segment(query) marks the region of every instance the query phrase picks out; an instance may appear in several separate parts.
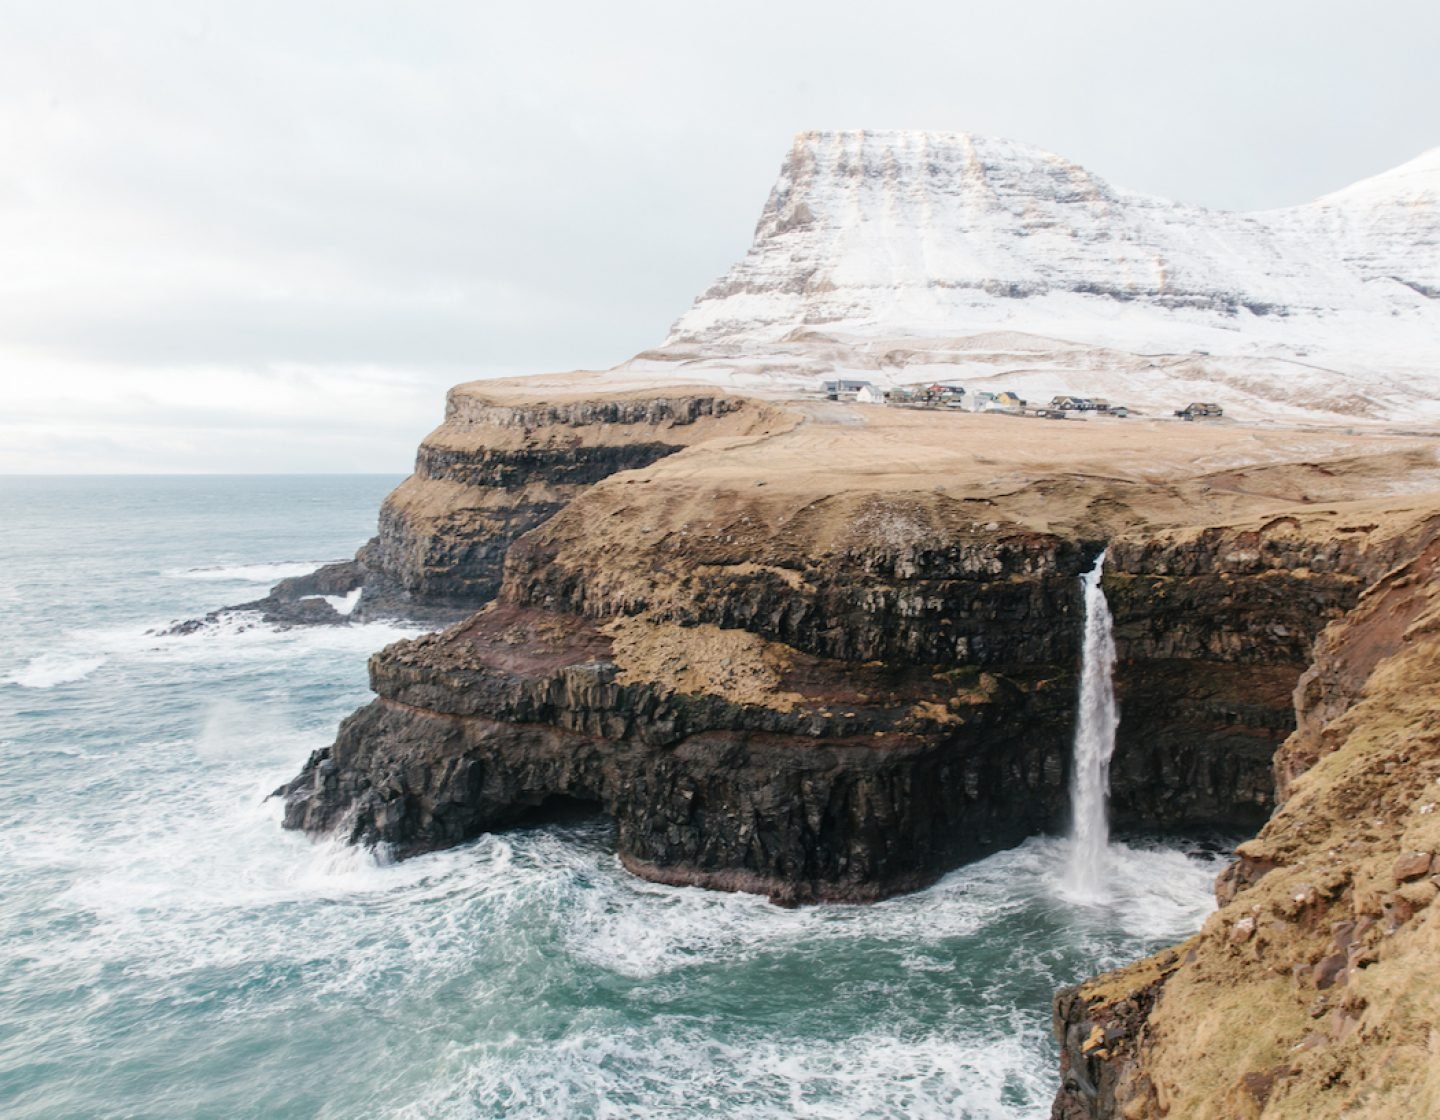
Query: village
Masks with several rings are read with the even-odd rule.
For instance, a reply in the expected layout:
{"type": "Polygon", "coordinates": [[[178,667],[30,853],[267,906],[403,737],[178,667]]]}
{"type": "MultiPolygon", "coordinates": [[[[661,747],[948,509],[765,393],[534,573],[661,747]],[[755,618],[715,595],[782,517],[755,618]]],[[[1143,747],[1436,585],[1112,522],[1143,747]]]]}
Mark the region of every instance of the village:
{"type": "MultiPolygon", "coordinates": [[[[827,399],[914,409],[946,409],[1058,420],[1085,418],[1088,413],[1122,420],[1131,414],[1131,408],[1100,398],[1065,394],[1054,396],[1046,405],[1033,405],[1012,391],[979,391],[972,393],[962,386],[945,383],[905,386],[886,389],[865,380],[839,379],[821,382],[821,393],[827,399]]],[[[1173,416],[1184,421],[1223,418],[1223,409],[1218,403],[1192,402],[1173,412],[1173,416]]]]}

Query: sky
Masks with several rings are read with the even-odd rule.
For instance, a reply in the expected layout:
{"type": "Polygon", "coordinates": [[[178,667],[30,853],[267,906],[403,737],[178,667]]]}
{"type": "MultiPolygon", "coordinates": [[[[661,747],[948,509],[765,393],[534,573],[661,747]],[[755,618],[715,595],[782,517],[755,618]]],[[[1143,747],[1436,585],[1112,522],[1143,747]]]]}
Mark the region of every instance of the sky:
{"type": "Polygon", "coordinates": [[[213,0],[0,0],[0,473],[408,471],[419,439],[442,418],[444,389],[463,380],[613,365],[662,340],[671,322],[748,247],[755,222],[795,131],[832,128],[930,128],[1010,137],[1060,153],[1118,185],[1220,209],[1254,209],[1300,203],[1440,146],[1440,4],[1296,0],[939,2],[544,3],[213,0]]]}

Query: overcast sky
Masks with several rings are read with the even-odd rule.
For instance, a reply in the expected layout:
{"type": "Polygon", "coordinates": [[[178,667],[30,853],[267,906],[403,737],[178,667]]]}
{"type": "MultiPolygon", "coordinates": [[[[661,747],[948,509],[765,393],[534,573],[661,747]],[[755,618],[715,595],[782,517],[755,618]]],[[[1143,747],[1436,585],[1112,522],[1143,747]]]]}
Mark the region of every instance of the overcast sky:
{"type": "Polygon", "coordinates": [[[609,366],[663,339],[670,322],[743,251],[793,132],[816,128],[932,128],[1007,136],[1059,152],[1120,185],[1214,207],[1248,209],[1299,203],[1440,145],[1440,5],[1431,0],[1361,5],[1324,0],[857,3],[455,3],[0,0],[0,472],[217,471],[407,471],[418,439],[440,419],[445,387],[468,378],[609,366]]]}

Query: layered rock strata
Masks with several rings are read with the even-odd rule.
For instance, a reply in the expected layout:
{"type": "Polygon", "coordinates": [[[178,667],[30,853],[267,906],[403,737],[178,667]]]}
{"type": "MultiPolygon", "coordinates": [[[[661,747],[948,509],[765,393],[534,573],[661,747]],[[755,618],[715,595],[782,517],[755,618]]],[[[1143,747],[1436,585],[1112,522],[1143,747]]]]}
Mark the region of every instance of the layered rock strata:
{"type": "MultiPolygon", "coordinates": [[[[507,548],[496,604],[443,634],[398,644],[371,659],[374,700],[286,788],[288,824],[414,854],[510,825],[560,798],[588,803],[616,818],[620,854],[637,873],[661,880],[760,891],[780,901],[875,898],[922,884],[957,863],[1063,823],[1079,629],[1078,577],[1108,538],[1124,712],[1114,774],[1117,824],[1149,828],[1254,827],[1270,808],[1270,758],[1293,724],[1289,698],[1320,628],[1353,606],[1383,551],[1338,508],[1278,516],[1270,512],[1313,473],[1288,441],[1246,450],[1252,468],[1241,488],[1227,475],[1165,460],[1147,429],[1079,425],[1046,455],[1000,468],[984,451],[1012,443],[1024,420],[871,414],[840,406],[769,407],[766,423],[597,482],[507,548]],[[1180,527],[1201,495],[1233,524],[1201,530],[1180,527]]],[[[1386,470],[1403,470],[1417,453],[1403,440],[1373,445],[1386,470]]],[[[1320,473],[1313,496],[1340,497],[1341,484],[1320,473]]]]}
{"type": "MultiPolygon", "coordinates": [[[[526,380],[524,398],[514,399],[509,382],[466,383],[448,393],[444,422],[421,442],[413,473],[382,502],[377,533],[351,560],[280,582],[262,599],[233,606],[226,611],[259,611],[266,621],[280,625],[334,624],[394,617],[445,624],[465,617],[495,597],[509,544],[554,515],[588,487],[614,473],[645,467],[698,441],[767,432],[788,422],[778,409],[707,387],[656,389],[591,396],[566,387],[547,394],[545,377],[526,380]],[[361,598],[346,615],[325,599],[358,591],[361,598]]],[[[205,619],[177,627],[191,630],[205,619]]]]}

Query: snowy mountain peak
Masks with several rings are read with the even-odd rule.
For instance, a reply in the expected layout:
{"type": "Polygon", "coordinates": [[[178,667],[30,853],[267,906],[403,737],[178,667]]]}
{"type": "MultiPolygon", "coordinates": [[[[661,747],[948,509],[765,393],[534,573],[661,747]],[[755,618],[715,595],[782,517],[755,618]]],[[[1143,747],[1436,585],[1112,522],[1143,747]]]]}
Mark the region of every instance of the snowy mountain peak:
{"type": "Polygon", "coordinates": [[[1403,202],[1428,203],[1433,206],[1440,202],[1440,147],[1436,147],[1399,166],[1367,178],[1317,199],[1316,204],[1358,202],[1364,203],[1387,202],[1403,202]]]}
{"type": "Polygon", "coordinates": [[[1043,150],[1012,141],[970,134],[914,131],[833,131],[798,133],[757,226],[757,240],[820,221],[831,225],[873,214],[876,209],[934,197],[968,195],[981,204],[988,195],[1031,195],[1057,202],[1090,202],[1110,196],[1109,187],[1082,167],[1043,150]]]}
{"type": "Polygon", "coordinates": [[[911,363],[989,362],[988,371],[1026,377],[1056,354],[1086,351],[1142,371],[1167,361],[1193,373],[1198,362],[1251,399],[1318,412],[1372,417],[1414,415],[1410,399],[1440,397],[1440,149],[1305,205],[1246,214],[1209,210],[1128,191],[1053,153],[1012,141],[963,133],[904,131],[828,131],[797,134],[759,219],[751,249],[680,318],[654,359],[687,361],[687,375],[724,363],[785,378],[784,370],[895,360],[911,363]],[[987,359],[980,339],[1006,339],[987,359]]]}
{"type": "Polygon", "coordinates": [[[1242,314],[1260,318],[1410,310],[1414,295],[1428,298],[1440,264],[1431,236],[1436,230],[1433,154],[1304,207],[1251,215],[1210,211],[1120,190],[1071,161],[1027,145],[957,132],[806,132],[797,136],[759,220],[751,251],[674,325],[671,342],[783,336],[801,326],[865,333],[926,333],[986,329],[1068,330],[1076,317],[1093,320],[1077,341],[1165,346],[1178,312],[1198,326],[1234,330],[1242,314]],[[1140,332],[1118,338],[1100,328],[1117,317],[1117,303],[1153,310],[1154,330],[1145,331],[1142,316],[1125,315],[1140,332]],[[1396,278],[1410,292],[1377,293],[1370,280],[1396,278]],[[1068,297],[1090,300],[1088,311],[1068,297]]]}

